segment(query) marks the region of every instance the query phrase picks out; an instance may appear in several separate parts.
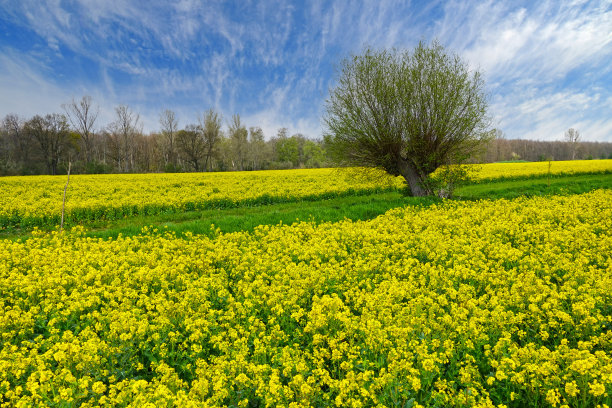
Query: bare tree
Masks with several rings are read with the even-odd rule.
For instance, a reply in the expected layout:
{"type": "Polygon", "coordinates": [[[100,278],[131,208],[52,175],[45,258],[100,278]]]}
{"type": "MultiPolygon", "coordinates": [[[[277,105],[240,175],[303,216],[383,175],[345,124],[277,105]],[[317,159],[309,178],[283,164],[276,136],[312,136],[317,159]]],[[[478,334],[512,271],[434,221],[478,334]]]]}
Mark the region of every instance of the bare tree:
{"type": "Polygon", "coordinates": [[[134,144],[134,171],[141,172],[152,172],[160,170],[159,165],[163,167],[163,160],[159,160],[157,153],[158,148],[157,143],[158,138],[153,134],[146,135],[141,133],[135,135],[134,144]]]}
{"type": "Polygon", "coordinates": [[[222,118],[212,108],[204,113],[202,117],[199,120],[199,127],[201,130],[204,143],[204,150],[205,159],[204,170],[207,171],[212,167],[212,159],[216,152],[217,146],[222,136],[221,128],[222,124],[222,118]]]}
{"type": "Polygon", "coordinates": [[[571,156],[571,160],[575,160],[575,158],[579,142],[580,142],[580,135],[579,131],[573,128],[569,128],[565,133],[564,139],[568,144],[570,148],[571,156]]]}
{"type": "Polygon", "coordinates": [[[77,102],[73,99],[71,103],[62,105],[63,108],[67,114],[69,120],[73,127],[79,135],[84,149],[86,163],[92,162],[93,138],[93,129],[99,113],[99,107],[93,107],[92,102],[92,98],[89,96],[83,96],[81,100],[77,102]]]}
{"type": "Polygon", "coordinates": [[[141,127],[139,115],[135,113],[126,105],[121,105],[115,108],[116,116],[116,120],[110,124],[109,129],[110,143],[113,145],[114,155],[118,170],[122,172],[131,172],[134,168],[134,152],[135,148],[134,143],[136,135],[141,134],[141,127]]]}
{"type": "Polygon", "coordinates": [[[165,165],[169,164],[175,167],[177,163],[177,159],[175,141],[176,134],[178,130],[178,122],[173,111],[169,110],[164,110],[160,115],[160,123],[162,128],[162,132],[164,144],[164,155],[165,165]]]}
{"type": "Polygon", "coordinates": [[[506,153],[507,147],[507,143],[505,135],[503,131],[495,128],[489,131],[489,138],[488,142],[486,146],[486,150],[482,153],[481,157],[478,157],[476,161],[492,162],[507,160],[503,158],[508,155],[506,153]]]}

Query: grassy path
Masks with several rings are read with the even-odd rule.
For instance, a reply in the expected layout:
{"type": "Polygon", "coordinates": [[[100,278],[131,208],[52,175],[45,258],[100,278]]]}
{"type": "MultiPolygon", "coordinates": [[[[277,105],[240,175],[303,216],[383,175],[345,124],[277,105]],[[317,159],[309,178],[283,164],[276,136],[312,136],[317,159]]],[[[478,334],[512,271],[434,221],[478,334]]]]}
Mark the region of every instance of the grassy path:
{"type": "Polygon", "coordinates": [[[121,234],[125,236],[139,234],[143,226],[152,226],[159,229],[173,231],[178,234],[189,233],[211,235],[215,232],[211,229],[219,229],[223,232],[250,231],[259,225],[274,225],[280,223],[289,224],[299,220],[314,220],[315,222],[338,221],[346,218],[354,220],[363,220],[375,218],[392,208],[407,205],[425,205],[441,201],[433,198],[423,198],[407,197],[398,192],[386,192],[360,196],[342,197],[322,200],[314,202],[301,202],[229,209],[197,211],[159,216],[149,216],[132,218],[117,222],[108,223],[104,225],[94,225],[87,235],[92,237],[107,238],[113,238],[121,234]]]}

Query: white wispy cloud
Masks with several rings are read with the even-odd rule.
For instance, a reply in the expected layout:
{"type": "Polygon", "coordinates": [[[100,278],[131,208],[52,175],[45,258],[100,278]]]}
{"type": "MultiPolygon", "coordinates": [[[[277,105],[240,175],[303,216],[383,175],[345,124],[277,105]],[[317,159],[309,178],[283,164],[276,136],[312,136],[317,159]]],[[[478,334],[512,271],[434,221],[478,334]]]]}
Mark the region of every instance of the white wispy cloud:
{"type": "MultiPolygon", "coordinates": [[[[610,81],[604,77],[609,74],[609,63],[612,59],[612,9],[609,1],[575,2],[538,2],[529,10],[523,7],[512,8],[512,4],[490,1],[481,3],[448,2],[445,7],[445,17],[437,28],[440,39],[467,59],[471,63],[484,71],[495,100],[492,110],[500,126],[512,137],[553,140],[561,138],[566,129],[579,123],[587,124],[590,117],[599,118],[604,108],[604,100],[596,95],[611,92],[609,82],[606,89],[595,91],[597,82],[610,81]]],[[[612,135],[603,131],[590,133],[599,140],[612,140],[612,135]]],[[[598,121],[602,129],[610,129],[610,123],[598,121]]]]}
{"type": "Polygon", "coordinates": [[[612,9],[605,10],[601,5],[594,5],[588,8],[563,6],[564,2],[542,2],[534,9],[528,11],[524,8],[511,9],[499,2],[489,2],[470,8],[449,3],[444,15],[453,17],[451,21],[446,21],[440,37],[452,47],[462,52],[467,60],[478,63],[493,80],[510,81],[527,77],[539,83],[547,83],[563,77],[572,70],[583,65],[600,64],[612,55],[612,30],[612,9]]]}
{"type": "MultiPolygon", "coordinates": [[[[583,126],[585,137],[611,141],[612,117],[610,113],[612,56],[612,4],[611,0],[519,2],[440,0],[420,4],[401,1],[346,1],[279,2],[273,1],[241,2],[231,5],[220,1],[202,2],[195,0],[165,1],[77,0],[72,2],[26,0],[0,3],[5,18],[34,32],[46,44],[25,50],[0,43],[0,82],[3,91],[15,96],[12,106],[23,108],[24,115],[55,100],[57,107],[78,92],[92,95],[112,113],[113,107],[122,102],[141,112],[146,131],[157,129],[158,112],[169,107],[181,113],[183,123],[194,122],[196,114],[212,106],[227,116],[239,112],[249,126],[260,125],[270,137],[280,126],[317,137],[321,131],[319,120],[329,87],[334,85],[333,68],[344,57],[361,51],[364,46],[411,48],[420,40],[438,39],[473,65],[484,71],[492,97],[491,110],[496,124],[511,137],[558,139],[569,126],[583,126]],[[71,71],[56,72],[57,63],[68,65],[68,58],[83,58],[91,62],[90,77],[74,75],[71,71]],[[39,102],[26,107],[27,93],[31,91],[39,95],[39,102]]],[[[14,111],[0,101],[0,112],[14,111]]]]}

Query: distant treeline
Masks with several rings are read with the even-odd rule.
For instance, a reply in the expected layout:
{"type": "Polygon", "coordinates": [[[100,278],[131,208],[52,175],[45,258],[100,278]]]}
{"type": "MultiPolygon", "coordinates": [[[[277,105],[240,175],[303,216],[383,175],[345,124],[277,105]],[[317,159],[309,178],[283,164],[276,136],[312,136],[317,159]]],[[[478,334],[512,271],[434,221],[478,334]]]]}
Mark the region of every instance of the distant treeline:
{"type": "MultiPolygon", "coordinates": [[[[72,173],[114,173],[230,171],[327,167],[333,164],[327,154],[325,140],[311,140],[300,133],[289,135],[287,128],[280,128],[273,137],[266,138],[261,128],[256,126],[246,128],[237,114],[233,116],[224,130],[221,116],[211,109],[197,118],[197,122],[180,128],[173,112],[168,109],[160,114],[160,131],[147,134],[143,133],[139,116],[126,105],[115,108],[116,120],[105,126],[97,124],[97,110],[92,105],[91,97],[84,97],[63,107],[65,113],[55,113],[26,119],[13,114],[5,116],[0,125],[0,175],[65,174],[70,162],[72,173]]],[[[504,139],[502,131],[494,130],[490,142],[474,160],[481,162],[520,160],[532,161],[612,158],[612,143],[581,142],[577,131],[574,138],[551,142],[511,139],[504,139]]]]}
{"type": "Polygon", "coordinates": [[[596,142],[580,141],[575,143],[564,141],[543,141],[520,139],[514,139],[494,138],[488,144],[484,153],[478,156],[478,161],[487,163],[492,162],[516,160],[534,161],[586,159],[612,159],[612,143],[608,142],[596,142]]]}
{"type": "Polygon", "coordinates": [[[241,121],[238,115],[233,116],[224,131],[221,116],[212,110],[207,111],[193,124],[180,128],[172,111],[164,111],[160,117],[161,131],[147,134],[142,132],[139,116],[126,106],[116,107],[116,121],[95,131],[92,118],[88,118],[82,105],[89,104],[84,97],[84,102],[74,104],[74,109],[79,115],[61,114],[57,113],[25,119],[12,114],[5,116],[0,125],[0,175],[65,174],[70,161],[72,173],[126,173],[227,171],[330,167],[322,140],[310,140],[300,133],[289,135],[287,128],[280,128],[275,136],[266,139],[261,128],[256,126],[247,128],[241,121]]]}

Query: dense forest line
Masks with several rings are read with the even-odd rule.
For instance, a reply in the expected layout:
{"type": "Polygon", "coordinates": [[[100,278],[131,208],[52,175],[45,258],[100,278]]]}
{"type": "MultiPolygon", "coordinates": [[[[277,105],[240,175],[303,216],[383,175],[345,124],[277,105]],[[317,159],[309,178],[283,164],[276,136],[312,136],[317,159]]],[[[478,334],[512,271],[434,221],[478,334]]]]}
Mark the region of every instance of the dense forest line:
{"type": "MultiPolygon", "coordinates": [[[[216,171],[230,171],[324,167],[332,165],[326,150],[325,139],[313,140],[299,133],[290,135],[287,128],[280,128],[276,134],[267,138],[260,127],[252,126],[247,128],[238,115],[234,115],[224,128],[221,115],[213,110],[206,111],[193,123],[180,128],[174,112],[167,110],[160,114],[160,131],[144,134],[138,114],[124,104],[115,108],[115,121],[105,126],[97,123],[98,110],[93,105],[90,96],[63,106],[64,112],[32,117],[28,119],[12,114],[6,115],[0,124],[0,175],[65,174],[70,162],[72,173],[102,173],[216,171]]],[[[490,142],[474,160],[480,162],[519,160],[531,161],[612,158],[612,143],[582,141],[577,131],[570,129],[562,141],[541,141],[514,139],[506,139],[500,130],[492,130],[490,142]]]]}
{"type": "Polygon", "coordinates": [[[582,141],[572,142],[564,140],[552,141],[543,141],[523,139],[506,139],[502,137],[494,137],[486,146],[483,153],[477,156],[476,160],[485,163],[516,160],[535,161],[560,160],[605,159],[612,159],[612,142],[600,142],[582,141]]]}

